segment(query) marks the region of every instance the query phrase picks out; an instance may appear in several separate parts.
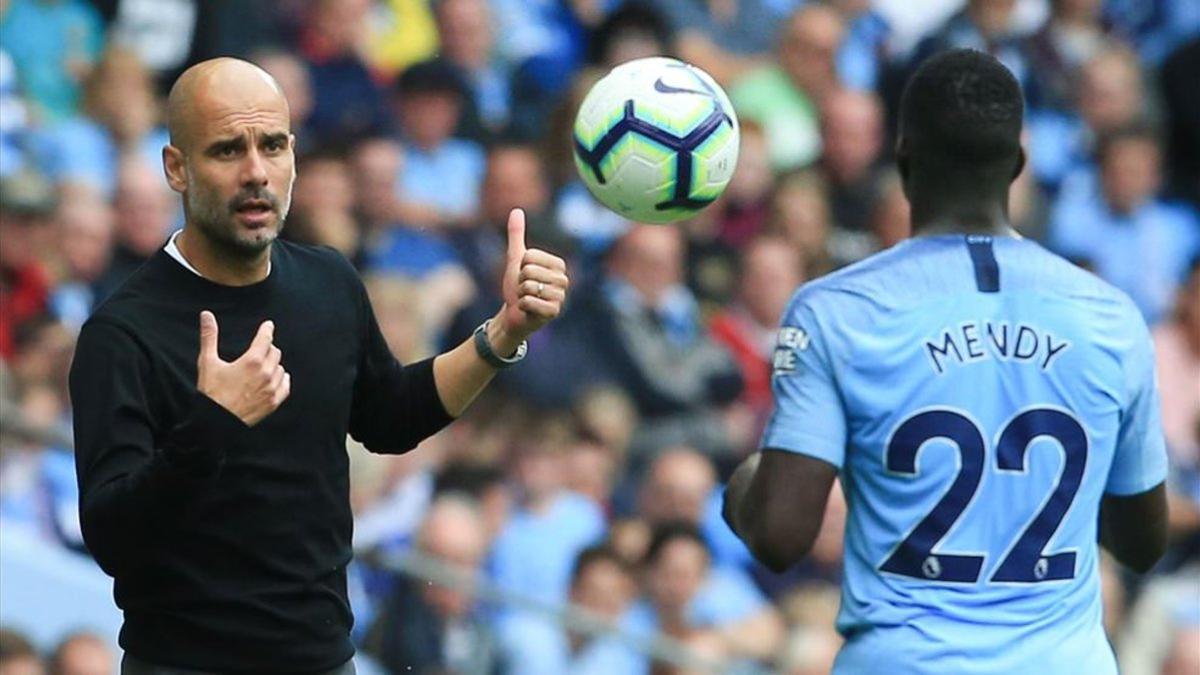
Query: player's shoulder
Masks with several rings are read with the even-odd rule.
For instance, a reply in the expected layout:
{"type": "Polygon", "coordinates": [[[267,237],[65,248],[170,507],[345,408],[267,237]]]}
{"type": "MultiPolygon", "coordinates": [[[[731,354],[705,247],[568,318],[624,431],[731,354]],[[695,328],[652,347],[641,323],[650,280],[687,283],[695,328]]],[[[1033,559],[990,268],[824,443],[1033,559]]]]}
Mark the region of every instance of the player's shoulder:
{"type": "Polygon", "coordinates": [[[795,308],[804,305],[815,308],[832,302],[844,307],[847,303],[862,302],[872,303],[882,301],[885,294],[880,292],[895,288],[895,283],[888,284],[889,279],[894,280],[899,268],[903,268],[907,260],[906,252],[908,242],[904,242],[879,252],[839,269],[806,282],[798,288],[792,299],[791,307],[795,308]]]}
{"type": "Polygon", "coordinates": [[[1017,272],[1009,275],[1005,282],[1014,292],[1047,295],[1058,295],[1070,301],[1074,307],[1090,319],[1101,322],[1107,317],[1122,323],[1133,321],[1144,323],[1140,310],[1128,294],[1091,271],[1051,251],[1031,240],[1015,240],[997,248],[997,256],[1002,266],[1017,272]]]}

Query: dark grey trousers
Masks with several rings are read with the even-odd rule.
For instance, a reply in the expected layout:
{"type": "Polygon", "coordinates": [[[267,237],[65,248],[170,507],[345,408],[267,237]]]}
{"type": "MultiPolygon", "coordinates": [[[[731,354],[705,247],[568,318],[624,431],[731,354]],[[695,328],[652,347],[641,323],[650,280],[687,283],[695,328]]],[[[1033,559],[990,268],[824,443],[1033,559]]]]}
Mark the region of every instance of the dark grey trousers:
{"type": "MultiPolygon", "coordinates": [[[[219,675],[213,672],[166,666],[161,666],[148,663],[128,654],[124,654],[121,665],[121,675],[219,675]]],[[[356,675],[356,670],[352,659],[340,666],[330,670],[314,673],[314,675],[356,675]]]]}

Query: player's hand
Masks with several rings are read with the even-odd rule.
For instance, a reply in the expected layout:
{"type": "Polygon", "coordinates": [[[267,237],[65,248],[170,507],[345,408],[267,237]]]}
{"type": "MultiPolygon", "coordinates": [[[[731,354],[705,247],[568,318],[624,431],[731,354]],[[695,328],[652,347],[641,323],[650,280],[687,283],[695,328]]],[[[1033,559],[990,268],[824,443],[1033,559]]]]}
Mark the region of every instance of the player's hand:
{"type": "Polygon", "coordinates": [[[291,378],[281,365],[281,351],[273,343],[274,323],[264,320],[246,353],[232,362],[223,361],[218,354],[218,326],[214,315],[207,310],[200,313],[200,350],[197,364],[198,374],[197,389],[240,419],[248,426],[253,426],[278,408],[290,394],[291,378]]]}
{"type": "Polygon", "coordinates": [[[502,287],[504,304],[489,336],[493,350],[506,357],[512,354],[524,339],[560,314],[569,284],[565,262],[560,258],[542,250],[525,248],[525,215],[522,209],[513,209],[509,217],[507,228],[507,258],[502,287]]]}

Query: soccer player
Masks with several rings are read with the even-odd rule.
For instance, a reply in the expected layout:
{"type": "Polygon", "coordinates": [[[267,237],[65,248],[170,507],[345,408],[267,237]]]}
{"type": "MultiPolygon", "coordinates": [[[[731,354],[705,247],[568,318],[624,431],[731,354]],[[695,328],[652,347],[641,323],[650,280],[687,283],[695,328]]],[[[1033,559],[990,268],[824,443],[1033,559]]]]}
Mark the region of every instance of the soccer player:
{"type": "Polygon", "coordinates": [[[838,627],[847,640],[836,662],[835,673],[1116,673],[1115,659],[1102,630],[1097,540],[1134,571],[1145,572],[1160,557],[1165,545],[1165,457],[1149,332],[1128,296],[1015,233],[1006,221],[1007,190],[1025,161],[1019,143],[1023,105],[1019,84],[998,61],[980,52],[959,49],[931,58],[914,74],[902,97],[897,159],[912,212],[914,239],[800,288],[785,312],[774,359],[773,388],[776,408],[758,452],[736,470],[725,495],[725,518],[761,561],[779,571],[805,556],[816,536],[833,480],[840,475],[847,501],[845,577],[838,627]]]}

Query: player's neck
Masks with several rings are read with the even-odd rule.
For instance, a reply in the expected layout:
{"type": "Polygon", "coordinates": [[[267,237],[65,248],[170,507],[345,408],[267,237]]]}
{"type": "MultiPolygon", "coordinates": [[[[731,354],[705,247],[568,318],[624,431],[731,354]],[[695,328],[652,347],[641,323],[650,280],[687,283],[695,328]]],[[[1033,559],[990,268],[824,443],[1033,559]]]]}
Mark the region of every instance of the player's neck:
{"type": "Polygon", "coordinates": [[[942,199],[935,205],[916,197],[912,205],[912,227],[914,236],[942,234],[975,234],[999,236],[1012,236],[1015,232],[1010,223],[1007,212],[1002,201],[949,204],[942,199]]]}
{"type": "Polygon", "coordinates": [[[268,276],[270,258],[270,245],[254,258],[241,258],[224,253],[219,245],[206,236],[195,225],[186,225],[176,241],[180,254],[206,279],[215,283],[228,286],[244,286],[260,282],[268,276]]]}

